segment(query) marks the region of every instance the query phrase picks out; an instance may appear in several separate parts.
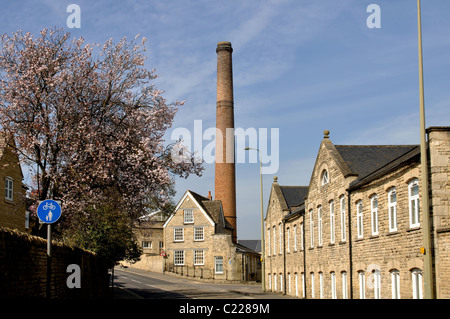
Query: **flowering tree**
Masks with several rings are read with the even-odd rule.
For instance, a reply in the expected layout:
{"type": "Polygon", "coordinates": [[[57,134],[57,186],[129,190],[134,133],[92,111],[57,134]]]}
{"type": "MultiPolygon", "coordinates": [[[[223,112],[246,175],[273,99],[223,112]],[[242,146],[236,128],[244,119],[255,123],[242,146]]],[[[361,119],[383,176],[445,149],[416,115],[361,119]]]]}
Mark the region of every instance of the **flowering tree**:
{"type": "Polygon", "coordinates": [[[201,174],[203,167],[196,161],[171,161],[171,146],[164,146],[163,136],[172,123],[177,110],[182,102],[168,103],[151,82],[158,76],[144,67],[145,37],[138,43],[138,35],[131,43],[124,38],[115,45],[110,39],[102,46],[94,44],[85,44],[82,38],[70,40],[70,35],[59,30],[42,29],[38,38],[22,31],[0,37],[0,124],[3,129],[14,135],[21,159],[40,171],[34,176],[39,190],[39,199],[60,198],[63,202],[65,222],[77,214],[85,214],[97,204],[108,203],[134,217],[141,215],[150,201],[164,204],[168,199],[172,189],[175,175],[186,177],[190,174],[201,174]]]}

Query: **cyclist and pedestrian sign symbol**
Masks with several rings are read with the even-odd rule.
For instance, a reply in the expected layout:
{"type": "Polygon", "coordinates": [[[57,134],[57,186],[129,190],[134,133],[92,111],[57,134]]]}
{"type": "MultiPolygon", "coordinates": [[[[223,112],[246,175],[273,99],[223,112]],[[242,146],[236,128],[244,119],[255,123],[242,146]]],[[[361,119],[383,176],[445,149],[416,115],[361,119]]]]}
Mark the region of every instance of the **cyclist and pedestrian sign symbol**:
{"type": "Polygon", "coordinates": [[[55,222],[60,218],[61,214],[61,208],[60,204],[56,201],[48,199],[41,202],[38,207],[37,212],[38,217],[43,223],[50,224],[55,222]]]}

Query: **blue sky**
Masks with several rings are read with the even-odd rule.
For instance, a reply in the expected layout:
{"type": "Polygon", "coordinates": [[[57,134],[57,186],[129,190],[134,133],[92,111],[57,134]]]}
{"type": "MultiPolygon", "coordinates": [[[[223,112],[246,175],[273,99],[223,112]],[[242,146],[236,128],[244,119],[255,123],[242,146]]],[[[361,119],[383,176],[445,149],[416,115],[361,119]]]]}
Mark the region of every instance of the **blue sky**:
{"type": "MultiPolygon", "coordinates": [[[[147,38],[148,68],[154,68],[160,77],[155,83],[158,88],[166,91],[165,96],[168,101],[185,100],[177,115],[173,128],[182,127],[193,129],[194,120],[202,120],[203,129],[215,126],[216,84],[216,44],[221,41],[232,41],[235,108],[235,126],[243,128],[279,128],[279,168],[276,174],[264,175],[264,202],[265,208],[274,176],[278,176],[280,185],[308,185],[317,152],[325,129],[331,130],[330,138],[334,144],[419,144],[419,97],[417,31],[417,9],[415,0],[290,0],[168,1],[152,0],[138,1],[24,0],[20,1],[2,1],[0,32],[11,34],[19,29],[37,34],[44,27],[63,27],[75,37],[83,36],[87,42],[103,43],[110,38],[117,40],[125,36],[131,40],[137,33],[147,38]],[[81,29],[68,29],[66,8],[73,2],[81,7],[81,29]],[[365,10],[370,3],[380,5],[381,28],[368,29],[366,21],[369,15],[365,10]]],[[[450,125],[450,0],[422,0],[422,17],[426,120],[426,126],[450,125]]],[[[237,164],[238,239],[257,239],[260,235],[259,163],[237,164]]],[[[177,180],[177,202],[187,188],[204,195],[214,190],[214,165],[208,164],[202,178],[193,176],[185,180],[177,180]]],[[[170,130],[167,136],[170,143],[170,130]]]]}

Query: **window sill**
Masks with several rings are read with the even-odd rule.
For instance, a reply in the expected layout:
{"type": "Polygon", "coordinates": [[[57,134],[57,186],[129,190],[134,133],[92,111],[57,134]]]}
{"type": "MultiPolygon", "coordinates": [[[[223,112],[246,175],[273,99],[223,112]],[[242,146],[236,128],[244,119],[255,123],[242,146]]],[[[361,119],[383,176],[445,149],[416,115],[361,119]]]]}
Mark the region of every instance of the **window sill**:
{"type": "Polygon", "coordinates": [[[390,232],[386,234],[386,236],[390,236],[397,235],[399,234],[398,230],[394,231],[390,231],[390,232]]]}
{"type": "Polygon", "coordinates": [[[413,226],[406,229],[407,233],[408,232],[419,230],[421,229],[421,228],[420,224],[419,226],[413,226]]]}

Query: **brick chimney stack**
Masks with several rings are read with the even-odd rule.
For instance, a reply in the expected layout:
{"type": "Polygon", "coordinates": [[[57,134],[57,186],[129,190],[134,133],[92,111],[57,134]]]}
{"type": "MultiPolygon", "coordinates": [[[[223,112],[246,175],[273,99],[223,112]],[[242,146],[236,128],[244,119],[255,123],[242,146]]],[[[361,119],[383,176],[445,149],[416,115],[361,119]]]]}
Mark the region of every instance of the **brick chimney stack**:
{"type": "Polygon", "coordinates": [[[232,48],[230,42],[219,42],[216,49],[217,55],[217,93],[216,116],[216,147],[215,170],[215,199],[222,201],[224,216],[234,229],[232,238],[235,243],[237,240],[236,213],[236,197],[235,174],[235,160],[234,151],[235,147],[234,138],[234,108],[233,87],[232,64],[232,48]]]}

